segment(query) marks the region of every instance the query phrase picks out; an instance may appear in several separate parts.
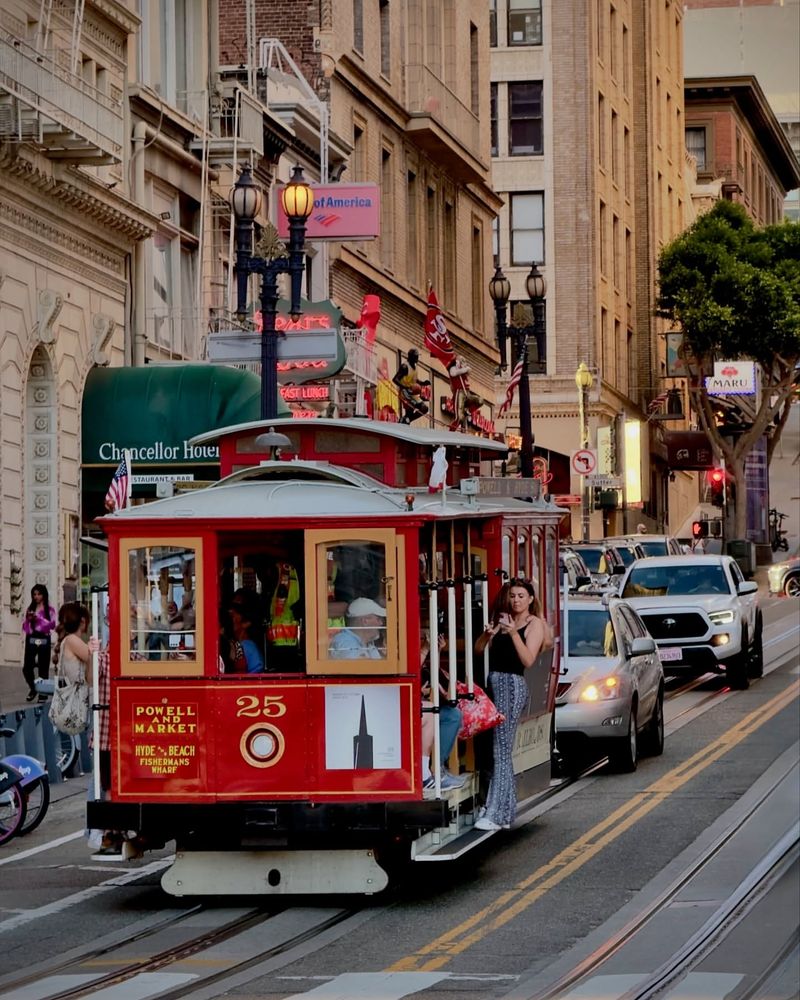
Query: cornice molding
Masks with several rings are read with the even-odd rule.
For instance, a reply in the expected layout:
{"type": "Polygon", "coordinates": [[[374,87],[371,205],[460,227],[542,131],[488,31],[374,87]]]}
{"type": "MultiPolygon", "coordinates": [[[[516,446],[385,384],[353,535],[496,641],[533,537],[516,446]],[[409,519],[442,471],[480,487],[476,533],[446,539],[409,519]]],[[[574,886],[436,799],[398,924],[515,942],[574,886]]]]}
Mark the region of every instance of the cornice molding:
{"type": "Polygon", "coordinates": [[[91,219],[105,228],[124,235],[133,243],[147,238],[157,229],[157,220],[155,216],[139,208],[131,202],[109,191],[96,194],[89,190],[89,182],[74,171],[69,179],[46,173],[34,164],[5,147],[0,150],[0,168],[6,176],[13,176],[35,191],[38,196],[44,195],[65,207],[91,219]]]}
{"type": "Polygon", "coordinates": [[[126,287],[124,275],[124,251],[116,252],[106,249],[97,242],[90,242],[75,235],[73,231],[51,223],[35,212],[24,209],[17,203],[0,199],[0,220],[10,227],[14,227],[13,242],[15,249],[28,251],[30,255],[56,265],[66,272],[77,273],[99,285],[124,295],[126,287]]]}

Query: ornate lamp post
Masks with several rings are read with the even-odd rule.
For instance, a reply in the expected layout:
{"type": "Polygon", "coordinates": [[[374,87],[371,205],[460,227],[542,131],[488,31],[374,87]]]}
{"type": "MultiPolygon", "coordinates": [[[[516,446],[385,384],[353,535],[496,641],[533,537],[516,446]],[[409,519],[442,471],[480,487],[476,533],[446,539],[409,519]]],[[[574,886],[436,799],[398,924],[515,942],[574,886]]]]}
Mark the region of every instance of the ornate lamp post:
{"type": "Polygon", "coordinates": [[[254,222],[261,205],[262,193],[253,180],[249,166],[245,166],[231,192],[230,201],[236,220],[237,315],[243,318],[247,313],[248,276],[255,273],[261,275],[260,308],[262,319],[261,344],[261,419],[277,418],[278,406],[276,318],[278,295],[277,282],[279,273],[288,273],[291,278],[291,301],[290,312],[293,317],[299,315],[304,265],[305,226],[314,204],[313,192],[305,180],[301,166],[294,166],[292,177],[281,193],[282,204],[288,218],[290,235],[288,250],[278,239],[274,227],[267,223],[254,253],[252,244],[254,222]]]}
{"type": "MultiPolygon", "coordinates": [[[[581,435],[581,448],[589,448],[589,432],[587,407],[589,393],[592,387],[594,379],[591,371],[584,362],[580,362],[575,377],[579,400],[579,411],[581,435]]],[[[590,515],[588,498],[589,494],[584,475],[581,493],[582,501],[582,541],[589,542],[590,515]]]]}
{"type": "Polygon", "coordinates": [[[534,322],[529,326],[507,325],[507,306],[510,293],[510,284],[499,265],[489,284],[489,292],[495,307],[498,345],[501,359],[500,372],[506,368],[506,341],[510,336],[514,342],[514,367],[521,363],[521,376],[519,382],[519,402],[521,437],[520,467],[522,478],[533,478],[533,437],[531,415],[530,386],[527,368],[528,341],[531,336],[536,339],[540,359],[544,357],[542,313],[546,289],[546,280],[533,262],[526,278],[526,289],[531,305],[534,322]]]}

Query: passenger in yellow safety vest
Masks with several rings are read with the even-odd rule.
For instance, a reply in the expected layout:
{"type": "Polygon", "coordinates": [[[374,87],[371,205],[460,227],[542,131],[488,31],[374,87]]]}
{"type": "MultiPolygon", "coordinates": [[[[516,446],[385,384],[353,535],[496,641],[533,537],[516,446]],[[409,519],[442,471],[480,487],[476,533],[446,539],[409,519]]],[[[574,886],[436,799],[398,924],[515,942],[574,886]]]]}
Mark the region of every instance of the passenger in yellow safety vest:
{"type": "Polygon", "coordinates": [[[269,620],[267,632],[268,642],[274,653],[279,653],[277,660],[270,662],[270,670],[300,670],[294,654],[298,649],[300,634],[300,621],[296,614],[296,608],[300,601],[300,586],[296,569],[290,563],[278,563],[278,581],[272,596],[269,608],[269,620]]]}

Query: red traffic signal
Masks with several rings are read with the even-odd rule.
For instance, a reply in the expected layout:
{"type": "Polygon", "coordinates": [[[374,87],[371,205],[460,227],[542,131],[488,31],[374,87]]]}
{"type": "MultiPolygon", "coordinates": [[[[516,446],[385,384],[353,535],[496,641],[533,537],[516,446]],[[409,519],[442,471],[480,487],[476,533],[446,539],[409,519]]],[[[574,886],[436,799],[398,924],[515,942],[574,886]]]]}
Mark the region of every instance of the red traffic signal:
{"type": "Polygon", "coordinates": [[[708,536],[708,521],[695,521],[692,525],[692,534],[693,538],[698,539],[704,538],[708,536]]]}
{"type": "Polygon", "coordinates": [[[724,469],[718,468],[713,468],[708,472],[707,476],[710,489],[710,495],[709,499],[711,504],[718,507],[723,507],[725,502],[725,491],[726,475],[724,469]]]}

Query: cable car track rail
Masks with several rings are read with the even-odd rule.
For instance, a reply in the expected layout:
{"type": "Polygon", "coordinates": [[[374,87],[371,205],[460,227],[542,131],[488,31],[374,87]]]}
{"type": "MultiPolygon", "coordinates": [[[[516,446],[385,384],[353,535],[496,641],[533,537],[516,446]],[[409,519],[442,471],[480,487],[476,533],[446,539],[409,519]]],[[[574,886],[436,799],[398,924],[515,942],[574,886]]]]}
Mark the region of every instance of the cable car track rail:
{"type": "MultiPolygon", "coordinates": [[[[765,803],[797,765],[792,760],[749,804],[747,809],[704,850],[685,871],[624,926],[593,950],[589,956],[548,985],[527,996],[527,1000],[554,1000],[569,993],[572,988],[598,974],[601,967],[674,903],[679,895],[730,843],[765,803]]],[[[761,898],[787,859],[796,854],[800,840],[800,824],[795,823],[780,840],[755,866],[701,928],[658,969],[624,995],[620,1000],[649,1000],[698,962],[736,914],[739,920],[761,898]]]]}
{"type": "MultiPolygon", "coordinates": [[[[39,968],[36,973],[3,983],[1,997],[35,984],[46,985],[48,978],[55,979],[53,992],[37,993],[41,1000],[70,1000],[74,998],[90,996],[100,990],[126,983],[141,975],[162,972],[184,962],[197,968],[196,978],[182,981],[178,987],[156,991],[160,1000],[180,1000],[194,989],[207,987],[232,974],[238,974],[307,942],[360,912],[356,909],[324,910],[324,918],[268,947],[246,949],[244,956],[227,959],[203,959],[201,955],[239,935],[258,930],[260,936],[264,925],[286,913],[287,907],[269,911],[248,909],[246,913],[215,928],[205,930],[169,948],[162,949],[154,954],[132,960],[121,955],[118,960],[120,967],[86,982],[86,974],[98,965],[114,962],[114,950],[129,949],[132,943],[154,940],[164,931],[166,925],[175,927],[174,917],[167,922],[162,921],[122,942],[104,946],[85,953],[62,964],[49,967],[44,975],[39,968]],[[70,988],[60,988],[55,985],[69,975],[81,976],[81,982],[70,988]],[[201,965],[210,966],[215,963],[225,968],[204,970],[201,965]]],[[[208,907],[198,905],[188,910],[180,919],[184,921],[203,912],[210,912],[208,907]]]]}

